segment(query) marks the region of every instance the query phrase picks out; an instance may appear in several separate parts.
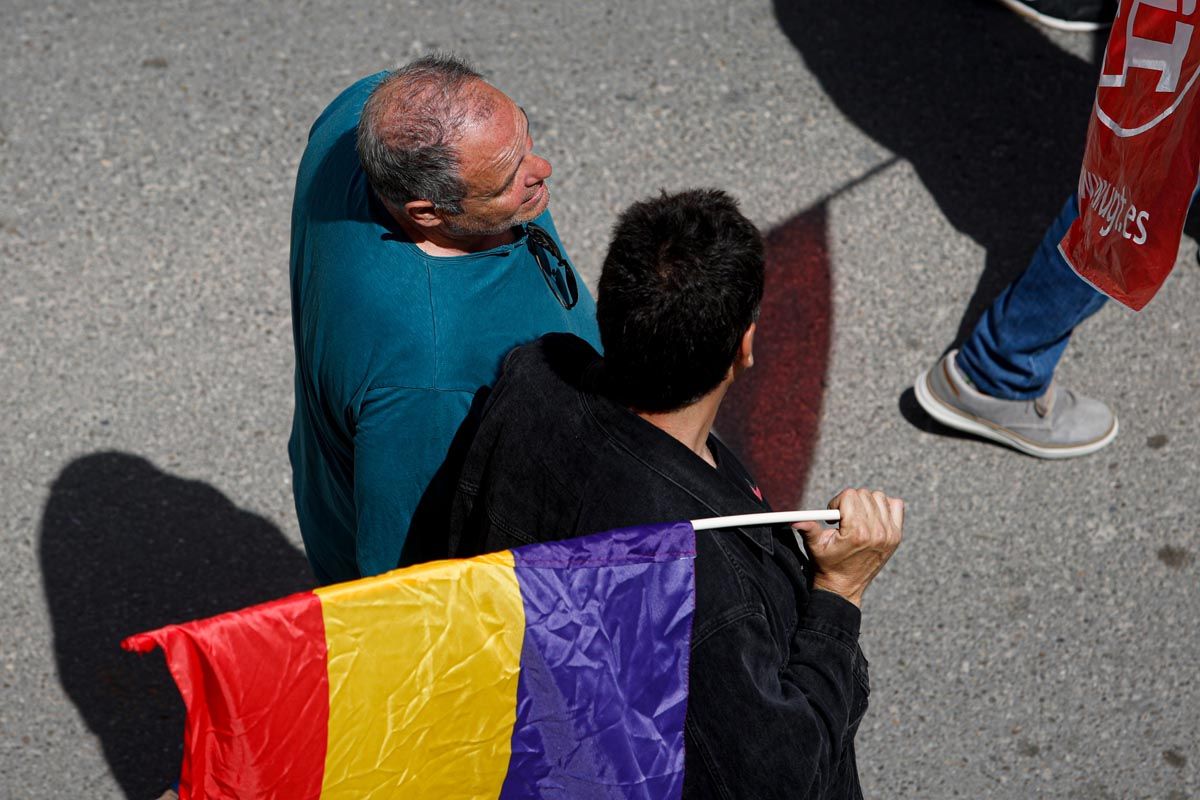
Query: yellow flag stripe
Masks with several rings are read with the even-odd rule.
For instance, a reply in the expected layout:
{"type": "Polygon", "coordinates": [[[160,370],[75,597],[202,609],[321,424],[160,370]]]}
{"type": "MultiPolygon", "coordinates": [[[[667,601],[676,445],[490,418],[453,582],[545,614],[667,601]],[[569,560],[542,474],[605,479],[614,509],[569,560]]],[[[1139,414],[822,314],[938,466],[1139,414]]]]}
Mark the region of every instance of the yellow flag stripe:
{"type": "Polygon", "coordinates": [[[329,699],[328,743],[321,800],[364,800],[407,797],[497,797],[508,767],[525,622],[524,609],[511,553],[501,552],[463,561],[436,562],[316,590],[322,604],[328,653],[329,699]]]}

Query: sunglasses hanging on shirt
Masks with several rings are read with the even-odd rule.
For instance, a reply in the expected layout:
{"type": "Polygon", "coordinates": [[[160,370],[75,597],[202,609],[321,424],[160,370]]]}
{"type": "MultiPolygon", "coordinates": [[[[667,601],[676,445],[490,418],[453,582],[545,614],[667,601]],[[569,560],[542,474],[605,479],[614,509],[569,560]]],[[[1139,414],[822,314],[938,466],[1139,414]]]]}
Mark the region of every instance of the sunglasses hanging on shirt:
{"type": "Polygon", "coordinates": [[[534,257],[548,286],[563,307],[568,310],[572,309],[578,301],[579,296],[576,277],[570,264],[563,256],[552,236],[543,228],[533,223],[527,223],[525,227],[530,251],[534,257]],[[557,266],[552,266],[550,256],[557,262],[557,266]]]}

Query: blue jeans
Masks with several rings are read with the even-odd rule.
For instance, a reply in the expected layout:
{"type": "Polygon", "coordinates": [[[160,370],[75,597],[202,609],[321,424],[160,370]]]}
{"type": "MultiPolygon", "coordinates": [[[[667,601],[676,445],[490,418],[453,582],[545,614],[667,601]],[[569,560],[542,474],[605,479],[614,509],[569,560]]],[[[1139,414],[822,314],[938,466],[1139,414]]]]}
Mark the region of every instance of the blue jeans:
{"type": "Polygon", "coordinates": [[[958,354],[956,364],[982,393],[1002,399],[1023,400],[1039,397],[1046,391],[1074,328],[1103,305],[1108,298],[1077,276],[1058,251],[1058,244],[1078,215],[1076,195],[1072,194],[1046,233],[1025,272],[1004,290],[984,313],[958,354]]]}

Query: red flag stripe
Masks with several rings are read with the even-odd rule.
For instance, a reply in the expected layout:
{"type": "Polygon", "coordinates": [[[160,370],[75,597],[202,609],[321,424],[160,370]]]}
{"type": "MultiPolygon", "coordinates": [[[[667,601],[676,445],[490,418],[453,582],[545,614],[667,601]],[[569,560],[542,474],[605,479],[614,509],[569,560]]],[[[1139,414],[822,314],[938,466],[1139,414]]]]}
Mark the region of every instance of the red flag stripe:
{"type": "Polygon", "coordinates": [[[186,626],[172,626],[127,638],[122,647],[144,653],[160,645],[187,707],[187,725],[180,788],[181,800],[216,800],[229,797],[304,800],[320,797],[326,752],[329,706],[326,643],[321,604],[317,596],[308,591],[237,613],[226,614],[186,626]],[[225,705],[246,697],[270,698],[250,705],[265,712],[251,718],[225,705]],[[219,721],[233,721],[242,729],[230,735],[210,736],[219,721]],[[257,775],[284,776],[272,785],[253,785],[257,775]],[[244,653],[271,653],[270,658],[247,660],[244,653]],[[197,741],[209,744],[205,749],[193,746],[197,741]]]}

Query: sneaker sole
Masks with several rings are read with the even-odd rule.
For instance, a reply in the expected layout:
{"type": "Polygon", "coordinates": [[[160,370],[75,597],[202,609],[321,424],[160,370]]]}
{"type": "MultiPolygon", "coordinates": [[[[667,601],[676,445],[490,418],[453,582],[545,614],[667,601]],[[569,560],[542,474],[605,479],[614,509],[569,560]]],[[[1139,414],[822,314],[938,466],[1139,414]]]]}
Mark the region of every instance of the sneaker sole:
{"type": "Polygon", "coordinates": [[[1063,459],[1087,455],[1103,448],[1115,438],[1119,429],[1119,422],[1115,416],[1110,430],[1099,439],[1080,445],[1045,445],[1039,444],[988,421],[949,406],[937,397],[929,387],[929,375],[933,368],[923,372],[914,383],[914,389],[918,403],[935,420],[945,426],[982,437],[1011,447],[1029,455],[1046,459],[1063,459]]]}
{"type": "Polygon", "coordinates": [[[1018,14],[1034,20],[1041,24],[1054,29],[1070,32],[1094,32],[1111,27],[1112,22],[1069,21],[1039,13],[1018,0],[999,0],[1004,6],[1018,14]]]}

